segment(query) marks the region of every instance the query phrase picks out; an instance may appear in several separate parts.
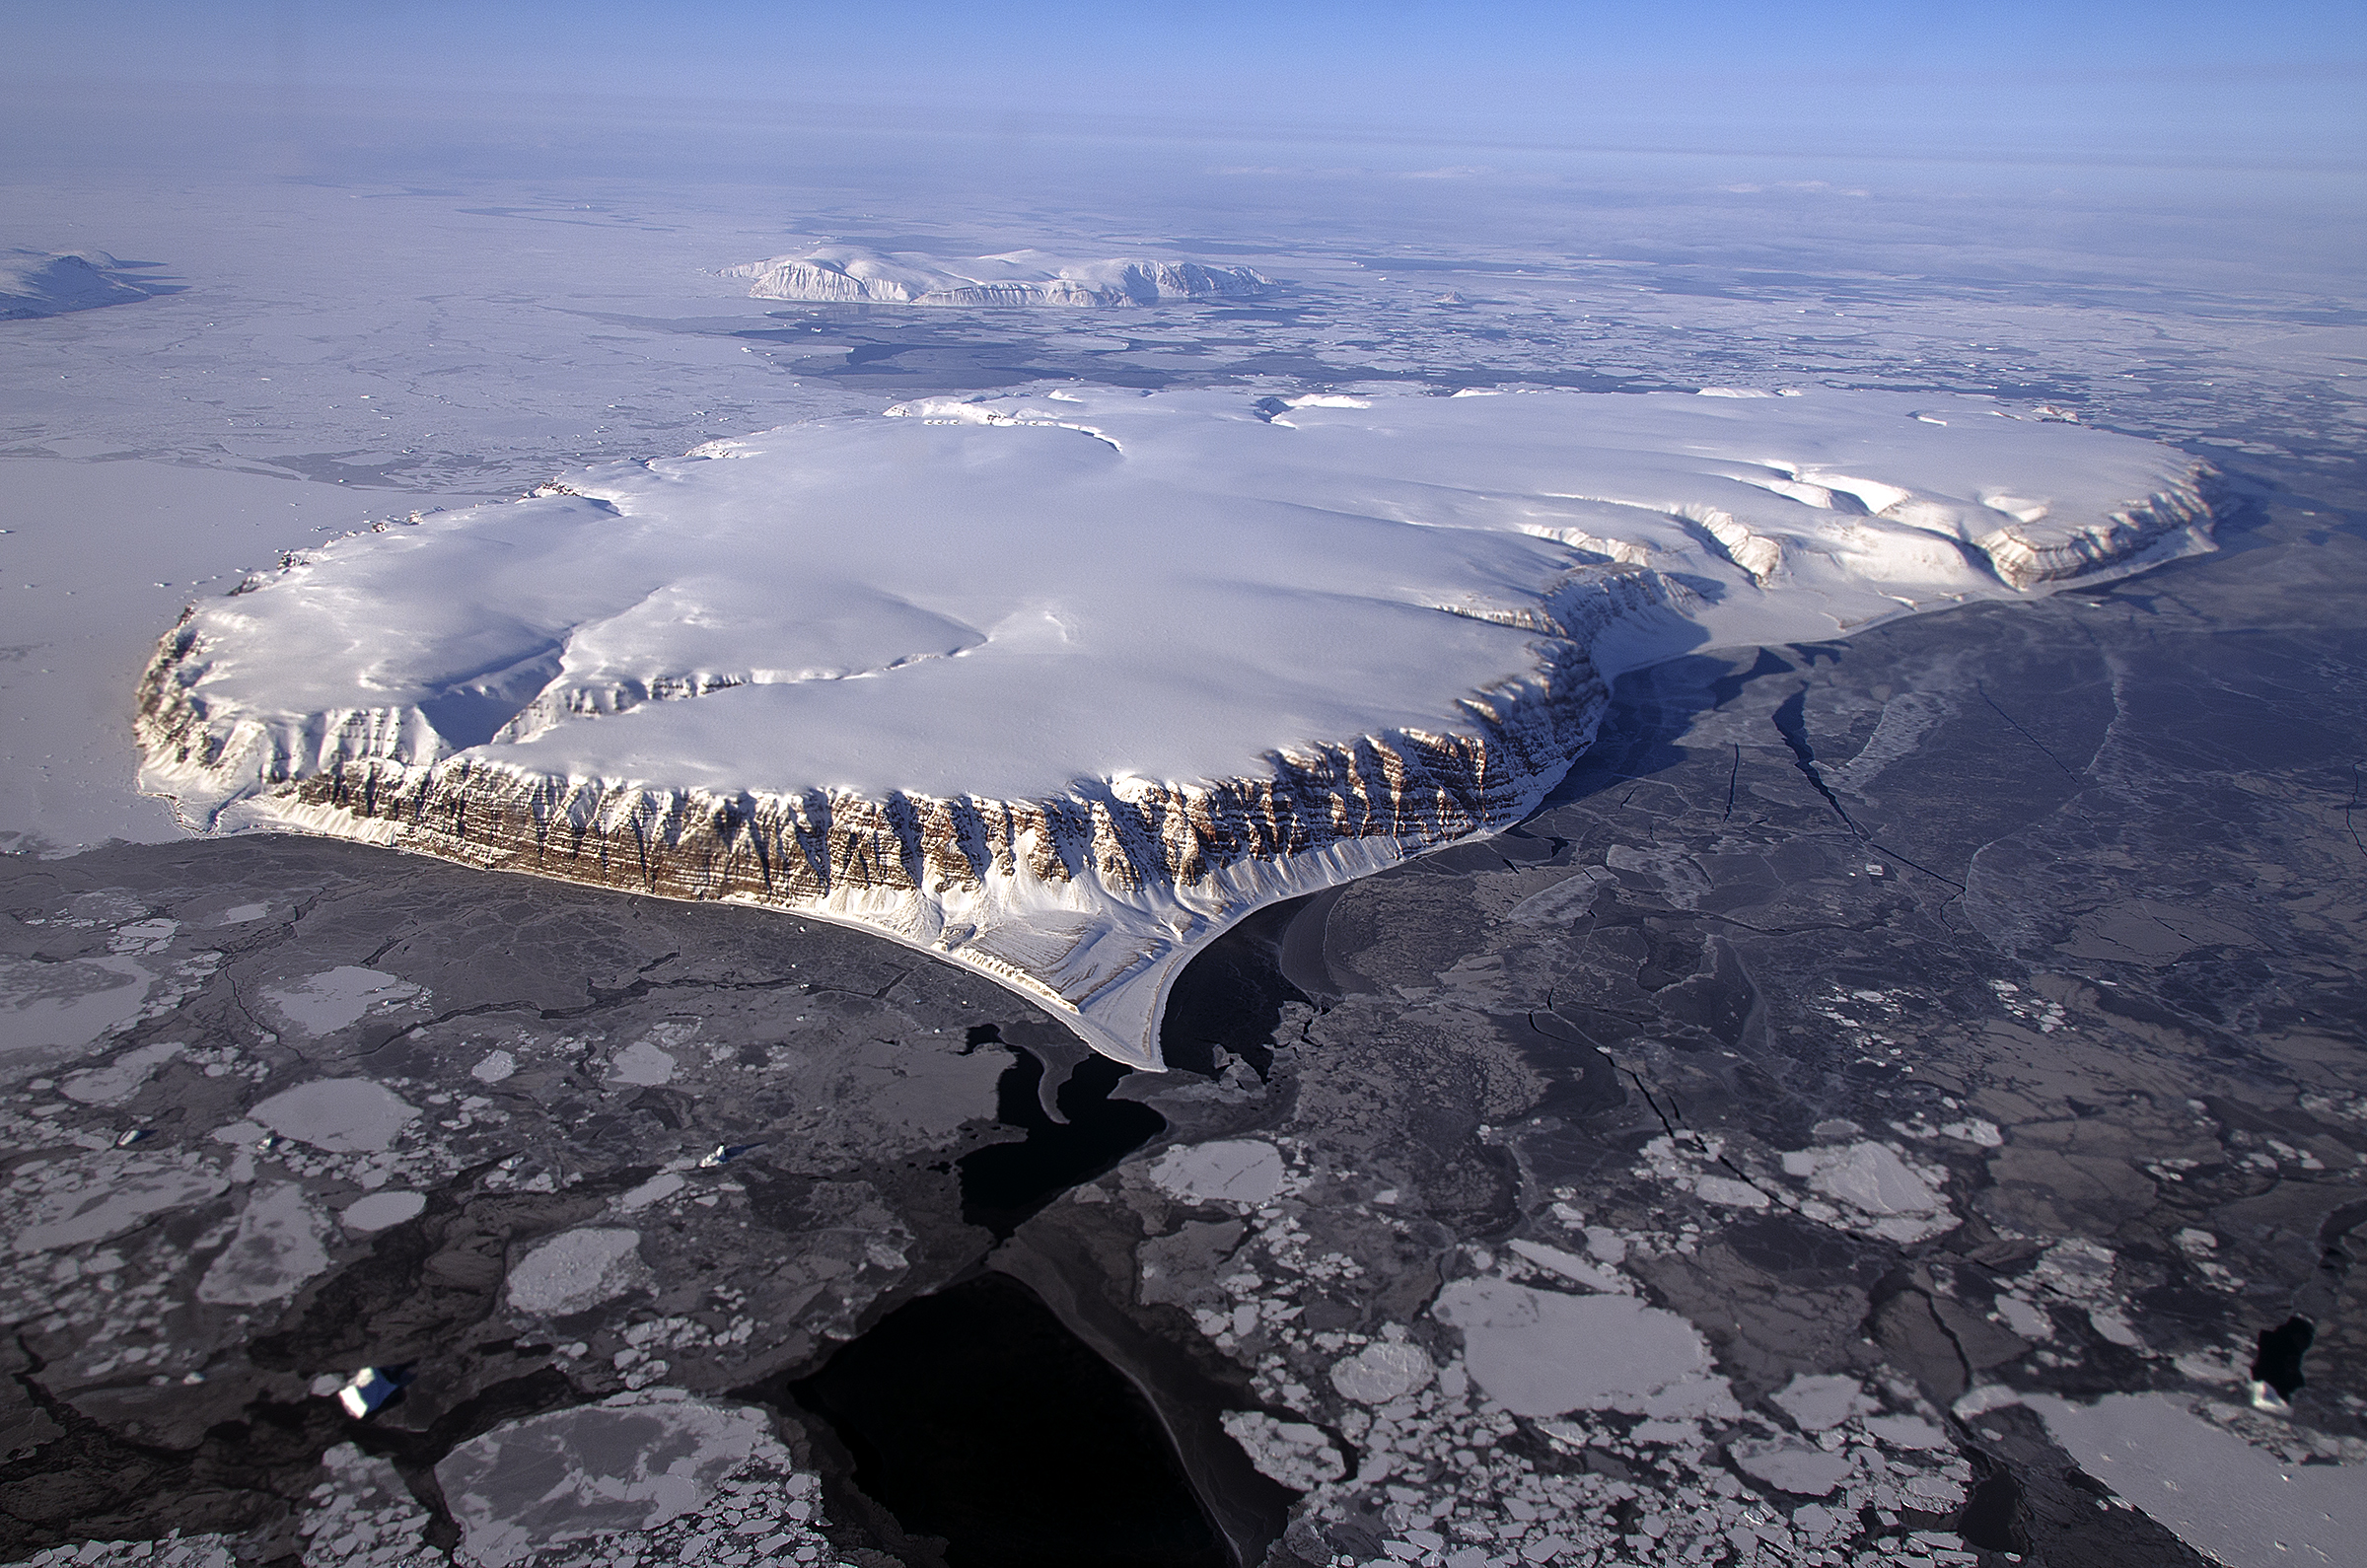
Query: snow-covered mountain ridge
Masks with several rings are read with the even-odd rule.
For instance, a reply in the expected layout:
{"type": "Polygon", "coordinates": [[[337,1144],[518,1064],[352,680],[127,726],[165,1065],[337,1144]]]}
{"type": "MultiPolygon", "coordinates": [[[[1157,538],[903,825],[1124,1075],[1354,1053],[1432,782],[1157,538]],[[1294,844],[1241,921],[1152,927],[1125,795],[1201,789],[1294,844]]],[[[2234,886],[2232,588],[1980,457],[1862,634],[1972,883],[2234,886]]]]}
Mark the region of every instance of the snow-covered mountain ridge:
{"type": "Polygon", "coordinates": [[[1271,291],[1273,281],[1246,266],[1212,266],[1193,260],[1130,258],[1062,262],[1036,249],[952,261],[912,252],[882,253],[857,247],[825,245],[725,269],[723,277],[751,279],[752,298],[825,303],[903,304],[928,306],[1111,308],[1182,301],[1254,298],[1271,291]]]}
{"type": "Polygon", "coordinates": [[[1698,646],[1805,641],[1966,600],[2018,598],[2208,547],[2201,466],[2175,451],[1968,400],[1822,392],[1782,398],[1562,393],[1265,399],[1228,391],[1148,394],[1099,390],[920,403],[711,445],[684,459],[591,469],[529,497],[337,541],[186,615],[158,651],[139,697],[145,785],[204,828],[301,827],[509,869],[686,898],[729,898],[859,924],[990,975],[1066,1018],[1098,1050],[1152,1066],[1167,986],[1192,953],[1249,910],[1519,820],[1590,740],[1615,675],[1698,646]]]}

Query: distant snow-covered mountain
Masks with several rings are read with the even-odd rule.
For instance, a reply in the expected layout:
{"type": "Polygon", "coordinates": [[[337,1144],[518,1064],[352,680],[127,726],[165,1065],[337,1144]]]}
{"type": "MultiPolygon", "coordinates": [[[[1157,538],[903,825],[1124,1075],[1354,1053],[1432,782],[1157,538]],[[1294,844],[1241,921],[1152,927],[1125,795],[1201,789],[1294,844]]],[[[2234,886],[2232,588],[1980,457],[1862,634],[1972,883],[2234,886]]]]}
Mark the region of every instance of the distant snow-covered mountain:
{"type": "Polygon", "coordinates": [[[825,245],[726,269],[722,276],[752,279],[750,297],[792,301],[968,307],[1038,307],[1101,308],[1255,297],[1274,290],[1274,281],[1246,266],[1213,266],[1186,259],[1120,258],[1066,262],[1033,249],[953,261],[912,252],[882,253],[858,247],[825,245]]]}
{"type": "Polygon", "coordinates": [[[154,291],[119,275],[120,262],[104,252],[55,253],[22,249],[0,250],[0,321],[51,316],[148,298],[154,291]]]}

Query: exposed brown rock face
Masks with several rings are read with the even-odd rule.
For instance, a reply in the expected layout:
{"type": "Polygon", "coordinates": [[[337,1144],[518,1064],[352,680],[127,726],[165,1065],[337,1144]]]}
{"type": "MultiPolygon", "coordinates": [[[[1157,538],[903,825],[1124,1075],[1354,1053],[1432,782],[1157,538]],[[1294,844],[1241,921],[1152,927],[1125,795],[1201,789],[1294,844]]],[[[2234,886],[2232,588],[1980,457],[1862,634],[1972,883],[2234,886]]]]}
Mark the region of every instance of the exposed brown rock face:
{"type": "Polygon", "coordinates": [[[1037,400],[909,404],[897,419],[795,428],[545,487],[528,500],[332,545],[183,618],[146,671],[137,717],[145,783],[200,827],[298,827],[507,870],[678,898],[737,900],[853,923],[988,974],[1065,1017],[1097,1049],[1152,1066],[1168,983],[1195,949],[1247,911],[1520,820],[1591,740],[1614,675],[1709,643],[1784,642],[1977,599],[2007,599],[2207,547],[2206,468],[2128,437],[2059,431],[1969,404],[1962,434],[1899,401],[1843,392],[1736,419],[1710,401],[1568,397],[1242,402],[1212,393],[1096,401],[1063,391],[1037,400]],[[1208,582],[1146,571],[1178,529],[1225,566],[1208,582]],[[1836,458],[1779,463],[1750,456],[1771,442],[1836,458]],[[1052,583],[1090,636],[1035,601],[1052,583]],[[781,549],[784,511],[815,554],[781,549]],[[1001,553],[963,554],[980,527],[1001,553]]]}
{"type": "MultiPolygon", "coordinates": [[[[1202,936],[1257,904],[1337,882],[1424,849],[1508,825],[1527,813],[1592,737],[1609,695],[1581,640],[1621,615],[1666,610],[1670,590],[1654,573],[1614,566],[1575,574],[1523,628],[1538,631],[1536,674],[1466,702],[1463,733],[1396,732],[1275,753],[1270,776],[1177,784],[1125,778],[1036,800],[896,794],[878,800],[831,789],[722,794],[536,775],[463,755],[413,763],[427,721],[414,710],[365,709],[274,729],[248,719],[218,724],[193,688],[209,651],[187,618],[164,639],[141,683],[136,727],[153,775],[210,778],[245,790],[245,805],[283,824],[422,852],[464,863],[684,899],[727,899],[850,919],[982,970],[1068,1015],[1098,1047],[1112,1047],[1074,1015],[1130,972],[1101,962],[1064,974],[1065,948],[1007,929],[1013,915],[1084,911],[1113,904],[1169,938],[1132,944],[1137,961],[1156,961],[1196,926],[1202,936]]],[[[1156,1060],[1155,1017],[1150,1040],[1126,1040],[1128,1058],[1156,1060]]]]}
{"type": "Polygon", "coordinates": [[[1088,881],[1122,896],[1155,885],[1192,885],[1245,861],[1275,863],[1350,838],[1435,844],[1508,824],[1527,805],[1540,778],[1558,774],[1591,735],[1607,690],[1578,648],[1546,645],[1550,667],[1523,688],[1469,705],[1477,734],[1367,737],[1277,756],[1274,776],[1179,785],[1127,780],[1048,799],[1014,801],[895,794],[879,801],[832,790],[724,795],[538,776],[461,756],[415,766],[394,754],[416,716],[372,710],[347,715],[327,742],[324,767],[304,765],[320,737],[267,734],[249,724],[219,732],[178,675],[205,661],[200,640],[177,630],[153,659],[141,687],[137,730],[152,763],[176,770],[224,771],[259,748],[266,798],[295,815],[343,818],[345,832],[474,864],[684,898],[735,897],[789,909],[850,890],[938,892],[981,888],[991,875],[1051,884],[1088,881]]]}

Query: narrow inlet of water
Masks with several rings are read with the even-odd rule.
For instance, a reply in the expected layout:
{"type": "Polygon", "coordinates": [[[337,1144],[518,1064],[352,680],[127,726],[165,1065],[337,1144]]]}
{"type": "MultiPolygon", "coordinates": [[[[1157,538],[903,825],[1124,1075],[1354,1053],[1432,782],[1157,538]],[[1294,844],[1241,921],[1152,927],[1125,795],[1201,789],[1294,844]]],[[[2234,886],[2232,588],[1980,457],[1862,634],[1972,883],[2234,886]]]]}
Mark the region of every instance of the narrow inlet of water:
{"type": "Polygon", "coordinates": [[[1014,1059],[997,1080],[998,1122],[1025,1131],[1025,1139],[975,1149],[958,1161],[965,1222],[989,1228],[999,1240],[1074,1185],[1105,1173],[1166,1128],[1165,1117],[1141,1103],[1109,1098],[1131,1069],[1107,1058],[1091,1054],[1071,1070],[1054,1095],[1060,1120],[1047,1113],[1040,1096],[1045,1061],[1025,1046],[1005,1045],[1014,1059]]]}

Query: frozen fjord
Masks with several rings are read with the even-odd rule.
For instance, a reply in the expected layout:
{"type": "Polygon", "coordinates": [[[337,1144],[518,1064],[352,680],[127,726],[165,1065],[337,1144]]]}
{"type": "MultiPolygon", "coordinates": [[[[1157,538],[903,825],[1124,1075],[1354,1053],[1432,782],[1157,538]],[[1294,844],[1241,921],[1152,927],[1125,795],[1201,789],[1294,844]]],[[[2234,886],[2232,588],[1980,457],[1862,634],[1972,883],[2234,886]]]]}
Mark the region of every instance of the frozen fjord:
{"type": "Polygon", "coordinates": [[[302,827],[509,869],[679,896],[748,901],[854,923],[975,969],[1050,1008],[1107,1055],[1153,1067],[1166,989],[1194,951],[1249,910],[1519,820],[1590,740],[1615,676],[1697,646],[1811,641],[1913,611],[2043,593],[2208,547],[2203,466],[2173,450],[1976,399],[1815,391],[1793,396],[1584,393],[1264,399],[1240,392],[1134,393],[1095,389],[920,403],[708,445],[682,460],[591,468],[527,499],[339,540],[192,612],[165,639],[140,694],[145,785],[207,829],[302,827]]]}

